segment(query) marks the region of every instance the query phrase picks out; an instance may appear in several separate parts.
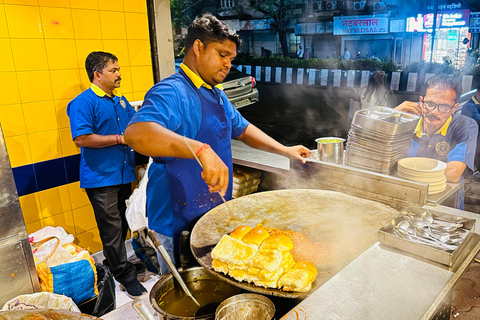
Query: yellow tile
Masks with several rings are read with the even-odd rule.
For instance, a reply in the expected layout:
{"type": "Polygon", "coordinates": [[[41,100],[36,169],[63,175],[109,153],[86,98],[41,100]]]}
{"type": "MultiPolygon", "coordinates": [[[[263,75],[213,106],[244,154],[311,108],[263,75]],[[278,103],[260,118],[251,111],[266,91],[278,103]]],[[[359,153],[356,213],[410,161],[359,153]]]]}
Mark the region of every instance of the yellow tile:
{"type": "Polygon", "coordinates": [[[80,148],[78,148],[75,144],[72,139],[71,130],[68,128],[64,129],[60,129],[60,137],[62,146],[63,154],[64,157],[73,155],[80,154],[80,148]]]}
{"type": "Polygon", "coordinates": [[[99,10],[114,11],[123,11],[124,9],[123,1],[121,0],[98,0],[98,2],[99,10]]]}
{"type": "Polygon", "coordinates": [[[73,224],[72,223],[73,219],[71,217],[72,214],[70,210],[67,212],[51,216],[43,219],[44,225],[45,226],[57,227],[59,226],[63,228],[67,233],[71,234],[75,234],[75,229],[73,224]]]}
{"type": "Polygon", "coordinates": [[[70,0],[38,0],[40,6],[55,7],[59,7],[70,8],[70,0]]]}
{"type": "Polygon", "coordinates": [[[44,227],[43,222],[43,220],[40,220],[35,222],[29,223],[27,223],[26,226],[27,233],[30,234],[39,230],[43,228],[44,227]]]}
{"type": "Polygon", "coordinates": [[[43,31],[41,21],[39,8],[35,6],[5,5],[5,9],[9,34],[11,38],[43,38],[43,31]]]}
{"type": "Polygon", "coordinates": [[[87,205],[79,208],[73,209],[73,215],[75,223],[75,230],[77,235],[88,230],[92,229],[97,227],[93,209],[91,205],[87,205]]]}
{"type": "Polygon", "coordinates": [[[129,101],[135,101],[134,96],[135,95],[131,92],[123,92],[122,90],[122,95],[129,101]]]}
{"type": "Polygon", "coordinates": [[[98,5],[97,0],[70,0],[71,8],[86,9],[92,9],[96,10],[98,9],[98,5]]]}
{"type": "Polygon", "coordinates": [[[124,12],[100,11],[100,16],[102,36],[105,39],[126,39],[125,18],[124,12]]]}
{"type": "Polygon", "coordinates": [[[26,224],[43,219],[42,218],[41,208],[38,193],[31,194],[19,197],[19,200],[23,215],[24,220],[26,224]]]}
{"type": "Polygon", "coordinates": [[[4,0],[3,2],[7,4],[11,4],[28,5],[38,5],[38,0],[4,0]]]}
{"type": "Polygon", "coordinates": [[[20,93],[21,99],[23,103],[27,103],[32,102],[53,100],[52,88],[50,79],[50,75],[48,71],[29,71],[27,72],[17,72],[18,82],[20,93]]]}
{"type": "Polygon", "coordinates": [[[103,248],[98,229],[96,228],[91,229],[91,230],[77,234],[77,244],[82,247],[88,250],[88,252],[92,254],[101,251],[103,248]]]}
{"type": "Polygon", "coordinates": [[[152,66],[151,57],[150,44],[148,40],[128,40],[128,44],[130,60],[130,66],[152,66]]]}
{"type": "Polygon", "coordinates": [[[131,92],[133,91],[132,86],[131,72],[131,68],[129,67],[122,67],[121,65],[120,69],[121,77],[122,78],[121,85],[119,89],[119,90],[123,95],[123,92],[131,92]]]}
{"type": "Polygon", "coordinates": [[[145,93],[147,92],[134,92],[133,94],[134,96],[134,100],[132,101],[143,101],[144,99],[145,93]]]}
{"type": "Polygon", "coordinates": [[[41,208],[43,218],[51,217],[52,216],[63,213],[67,211],[71,210],[71,203],[67,184],[62,186],[56,187],[38,192],[41,208]]]}
{"type": "Polygon", "coordinates": [[[42,102],[28,103],[23,104],[23,110],[25,118],[25,123],[28,134],[35,133],[45,131],[58,129],[57,123],[55,106],[53,101],[40,101],[42,102]]]}
{"type": "Polygon", "coordinates": [[[71,69],[69,70],[52,70],[50,73],[51,75],[53,91],[55,99],[72,99],[82,92],[81,87],[81,80],[77,69],[71,69]]]}
{"type": "Polygon", "coordinates": [[[18,135],[22,135],[26,134],[26,129],[24,116],[23,109],[21,104],[15,104],[17,105],[0,106],[0,123],[1,123],[4,136],[7,137],[18,135]]]}
{"type": "Polygon", "coordinates": [[[130,12],[147,13],[146,1],[140,0],[124,0],[124,4],[125,10],[126,12],[130,12]]]}
{"type": "Polygon", "coordinates": [[[13,168],[33,163],[32,160],[30,150],[30,145],[28,140],[27,135],[19,135],[21,136],[6,137],[5,140],[6,145],[10,160],[11,166],[13,168]]]}
{"type": "Polygon", "coordinates": [[[103,44],[102,40],[78,40],[77,38],[76,43],[77,54],[78,64],[78,68],[83,69],[85,72],[85,62],[86,58],[91,52],[96,51],[103,51],[103,44]]]}
{"type": "Polygon", "coordinates": [[[44,39],[11,39],[12,46],[16,71],[27,71],[48,70],[48,66],[47,57],[44,39]]]}
{"type": "Polygon", "coordinates": [[[12,51],[9,39],[0,39],[0,48],[2,48],[0,51],[0,72],[11,72],[15,71],[13,58],[12,51]]]}
{"type": "Polygon", "coordinates": [[[61,143],[58,130],[52,130],[54,131],[49,131],[32,134],[29,134],[28,137],[30,145],[30,149],[33,163],[54,159],[62,157],[61,143]]]}
{"type": "Polygon", "coordinates": [[[74,30],[75,38],[78,39],[101,39],[102,37],[100,25],[100,16],[98,10],[92,10],[72,9],[72,14],[74,30]]]}
{"type": "Polygon", "coordinates": [[[137,13],[130,13],[126,12],[125,14],[127,34],[127,39],[134,39],[149,40],[149,32],[148,19],[147,14],[137,13]]]}
{"type": "Polygon", "coordinates": [[[46,39],[59,38],[66,39],[64,38],[73,39],[74,37],[72,19],[70,9],[66,8],[40,7],[42,23],[46,39]]]}
{"type": "Polygon", "coordinates": [[[148,91],[152,86],[153,84],[153,76],[152,67],[150,66],[139,66],[137,67],[131,67],[132,75],[132,84],[134,92],[148,91]]]}
{"type": "Polygon", "coordinates": [[[5,14],[5,6],[2,4],[0,4],[0,38],[8,38],[9,36],[8,30],[6,17],[5,14]]]}
{"type": "Polygon", "coordinates": [[[68,185],[72,207],[72,209],[74,209],[79,208],[87,205],[91,205],[87,195],[85,191],[85,189],[80,188],[80,182],[75,182],[68,185]]]}
{"type": "Polygon", "coordinates": [[[78,67],[77,59],[75,41],[74,39],[45,39],[45,42],[49,67],[51,69],[73,69],[78,67]]]}
{"type": "Polygon", "coordinates": [[[118,62],[121,69],[122,70],[125,66],[129,66],[130,64],[128,49],[127,40],[116,40],[104,39],[103,42],[104,51],[109,52],[113,54],[118,58],[118,62]]]}
{"type": "Polygon", "coordinates": [[[66,108],[71,99],[63,99],[59,100],[55,100],[55,105],[57,122],[58,128],[70,128],[69,118],[66,112],[66,108]]]}
{"type": "Polygon", "coordinates": [[[0,100],[0,105],[6,105],[21,103],[16,73],[12,72],[0,72],[0,88],[2,88],[2,96],[0,100]]]}
{"type": "Polygon", "coordinates": [[[83,69],[78,69],[80,77],[80,85],[82,92],[90,88],[91,83],[88,77],[88,75],[84,67],[83,69]]]}

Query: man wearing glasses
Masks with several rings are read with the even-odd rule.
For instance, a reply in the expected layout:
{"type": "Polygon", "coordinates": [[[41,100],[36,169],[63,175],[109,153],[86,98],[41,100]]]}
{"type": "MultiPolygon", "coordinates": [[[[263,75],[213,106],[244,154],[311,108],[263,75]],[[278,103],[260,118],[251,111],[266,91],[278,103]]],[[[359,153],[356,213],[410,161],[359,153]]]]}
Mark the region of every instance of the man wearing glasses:
{"type": "MultiPolygon", "coordinates": [[[[404,102],[395,109],[415,114],[422,116],[415,131],[407,157],[425,157],[437,159],[447,163],[445,174],[447,181],[463,183],[463,175],[474,171],[474,161],[478,131],[478,127],[473,119],[454,113],[459,104],[460,89],[459,85],[451,76],[442,74],[431,77],[426,83],[423,95],[419,97],[419,102],[404,102]]],[[[463,188],[459,191],[457,208],[464,210],[464,200],[465,192],[463,188]]]]}

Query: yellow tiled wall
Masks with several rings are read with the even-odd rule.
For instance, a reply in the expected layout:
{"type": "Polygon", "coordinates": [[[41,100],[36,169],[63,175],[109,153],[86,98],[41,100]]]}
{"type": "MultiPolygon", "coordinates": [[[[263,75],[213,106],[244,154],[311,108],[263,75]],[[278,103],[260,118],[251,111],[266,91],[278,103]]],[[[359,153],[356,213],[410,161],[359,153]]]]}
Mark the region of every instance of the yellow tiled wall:
{"type": "MultiPolygon", "coordinates": [[[[12,168],[77,154],[81,151],[72,142],[66,108],[68,102],[91,85],[83,65],[88,52],[99,50],[114,53],[119,59],[123,81],[120,90],[129,101],[143,100],[144,94],[153,84],[146,0],[0,0],[0,86],[2,93],[0,100],[0,117],[12,168]]],[[[19,197],[28,233],[33,232],[45,226],[61,226],[76,237],[78,244],[95,253],[102,248],[92,208],[84,190],[79,188],[79,181],[65,185],[19,197]]]]}

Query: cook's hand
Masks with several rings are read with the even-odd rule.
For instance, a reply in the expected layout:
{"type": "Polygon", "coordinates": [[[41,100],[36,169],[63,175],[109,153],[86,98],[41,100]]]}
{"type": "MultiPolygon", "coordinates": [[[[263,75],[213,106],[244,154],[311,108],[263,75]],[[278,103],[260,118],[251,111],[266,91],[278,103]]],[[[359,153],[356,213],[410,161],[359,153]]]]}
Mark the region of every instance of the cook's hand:
{"type": "Polygon", "coordinates": [[[414,102],[406,101],[404,102],[395,108],[397,110],[409,113],[414,114],[421,116],[422,114],[422,110],[420,105],[418,102],[414,102]]]}
{"type": "Polygon", "coordinates": [[[301,145],[297,145],[297,146],[286,147],[286,152],[289,158],[293,158],[298,160],[302,162],[302,163],[306,163],[305,157],[307,159],[310,155],[310,150],[307,148],[301,145]]]}
{"type": "Polygon", "coordinates": [[[203,167],[202,178],[208,186],[210,192],[215,192],[220,191],[223,197],[227,191],[229,180],[229,175],[228,168],[221,159],[210,147],[201,152],[198,157],[203,167]]]}

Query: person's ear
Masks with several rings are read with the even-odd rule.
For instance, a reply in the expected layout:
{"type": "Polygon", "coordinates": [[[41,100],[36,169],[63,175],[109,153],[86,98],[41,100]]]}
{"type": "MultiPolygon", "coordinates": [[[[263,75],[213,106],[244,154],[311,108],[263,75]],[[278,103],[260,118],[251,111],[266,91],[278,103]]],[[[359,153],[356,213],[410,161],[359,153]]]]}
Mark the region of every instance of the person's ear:
{"type": "Polygon", "coordinates": [[[193,44],[192,49],[195,55],[197,56],[204,50],[204,46],[203,42],[199,39],[196,39],[193,44]]]}
{"type": "Polygon", "coordinates": [[[100,78],[99,74],[101,73],[95,70],[94,73],[94,79],[98,79],[97,80],[100,78]]]}
{"type": "Polygon", "coordinates": [[[453,107],[451,111],[451,114],[453,114],[458,107],[459,105],[458,101],[453,107]]]}

